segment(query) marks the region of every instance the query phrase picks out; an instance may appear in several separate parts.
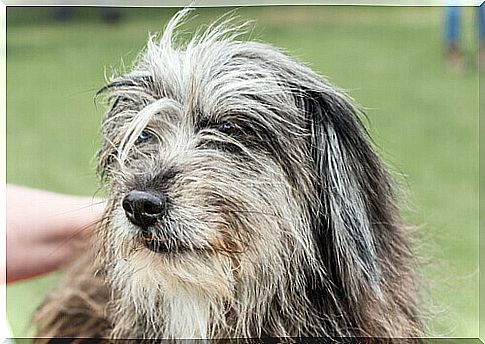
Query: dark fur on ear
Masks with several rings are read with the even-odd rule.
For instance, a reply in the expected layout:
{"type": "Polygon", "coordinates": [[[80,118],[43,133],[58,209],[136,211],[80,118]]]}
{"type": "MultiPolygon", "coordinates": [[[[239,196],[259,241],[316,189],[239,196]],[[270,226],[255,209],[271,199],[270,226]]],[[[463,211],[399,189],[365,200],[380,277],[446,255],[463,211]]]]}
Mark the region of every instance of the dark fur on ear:
{"type": "Polygon", "coordinates": [[[371,210],[382,203],[378,195],[390,197],[390,186],[378,158],[364,137],[365,135],[351,104],[338,95],[309,91],[306,96],[305,110],[308,117],[309,129],[311,133],[311,152],[317,177],[316,185],[321,201],[321,207],[316,215],[315,236],[330,270],[335,276],[339,276],[338,285],[349,295],[358,299],[360,292],[369,287],[376,296],[380,296],[381,292],[380,288],[381,274],[376,252],[374,235],[372,225],[371,210]]]}
{"type": "Polygon", "coordinates": [[[369,333],[386,337],[396,335],[388,331],[395,326],[397,334],[404,329],[417,335],[418,324],[415,295],[414,259],[408,241],[409,233],[401,221],[395,201],[396,197],[393,184],[384,166],[371,145],[366,131],[359,118],[360,112],[346,95],[337,90],[304,90],[299,98],[306,114],[310,133],[310,146],[316,177],[315,181],[320,200],[315,213],[314,235],[322,258],[327,268],[332,284],[335,288],[334,295],[341,301],[340,309],[347,313],[349,327],[355,327],[353,334],[364,335],[369,333]],[[380,317],[391,317],[392,326],[387,326],[380,317]],[[373,308],[363,309],[362,304],[373,304],[373,308]],[[358,315],[358,308],[363,312],[358,315]]]}

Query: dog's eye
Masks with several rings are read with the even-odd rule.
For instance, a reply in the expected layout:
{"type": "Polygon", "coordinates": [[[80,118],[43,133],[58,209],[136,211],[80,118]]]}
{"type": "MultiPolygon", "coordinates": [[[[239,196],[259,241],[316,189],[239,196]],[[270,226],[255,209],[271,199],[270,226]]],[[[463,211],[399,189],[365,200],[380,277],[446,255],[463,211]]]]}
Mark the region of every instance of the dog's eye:
{"type": "Polygon", "coordinates": [[[237,137],[241,134],[241,130],[233,123],[229,122],[225,121],[227,122],[223,122],[217,125],[217,130],[225,134],[233,137],[237,137]]]}
{"type": "Polygon", "coordinates": [[[152,139],[153,135],[150,131],[146,130],[143,130],[138,137],[136,141],[136,143],[140,143],[145,142],[151,139],[152,139]]]}

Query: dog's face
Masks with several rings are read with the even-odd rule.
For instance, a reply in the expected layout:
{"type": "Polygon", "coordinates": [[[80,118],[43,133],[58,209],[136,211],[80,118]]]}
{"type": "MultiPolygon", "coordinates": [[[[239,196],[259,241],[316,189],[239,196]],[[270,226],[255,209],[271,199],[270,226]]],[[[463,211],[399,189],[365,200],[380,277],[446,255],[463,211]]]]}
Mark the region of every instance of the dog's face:
{"type": "MultiPolygon", "coordinates": [[[[212,44],[209,55],[202,44],[191,51],[189,56],[175,50],[162,65],[139,70],[113,82],[113,104],[105,122],[107,140],[113,144],[109,174],[114,175],[112,188],[117,210],[116,221],[126,238],[162,256],[180,257],[193,254],[228,254],[235,257],[250,249],[268,249],[272,242],[280,243],[295,236],[309,244],[308,233],[303,232],[307,215],[302,208],[301,199],[311,188],[309,129],[302,112],[289,90],[288,84],[264,65],[266,56],[255,58],[247,54],[263,47],[246,43],[232,46],[212,44]]],[[[161,59],[149,54],[148,58],[161,59]]]]}
{"type": "Polygon", "coordinates": [[[148,61],[133,72],[117,79],[107,87],[112,88],[112,106],[105,120],[106,139],[110,146],[105,153],[111,164],[105,166],[113,177],[112,187],[116,227],[120,236],[113,240],[115,245],[125,242],[135,248],[144,248],[160,256],[179,260],[192,256],[209,256],[221,254],[237,260],[248,251],[269,254],[264,260],[277,258],[277,253],[289,251],[281,244],[304,245],[307,252],[311,252],[311,240],[308,231],[308,216],[302,204],[311,190],[312,178],[309,162],[311,158],[309,146],[310,128],[286,80],[276,73],[264,46],[250,43],[211,43],[209,47],[201,44],[186,53],[176,50],[167,53],[164,59],[151,50],[144,58],[155,60],[148,61]],[[261,55],[251,56],[260,49],[261,55]]]}
{"type": "Polygon", "coordinates": [[[110,142],[108,172],[111,176],[112,214],[112,230],[108,235],[110,248],[119,254],[115,259],[125,259],[122,269],[124,274],[146,269],[151,278],[139,277],[150,288],[160,288],[166,293],[179,293],[182,285],[232,300],[239,280],[265,280],[276,283],[286,275],[292,264],[301,265],[303,260],[315,260],[308,206],[312,189],[312,177],[309,127],[286,81],[269,69],[270,56],[255,57],[250,54],[268,47],[248,43],[218,44],[212,43],[210,54],[202,44],[187,54],[174,50],[166,61],[159,61],[160,57],[148,54],[146,58],[157,59],[146,64],[151,68],[137,70],[112,82],[112,106],[105,120],[106,142],[110,142]]]}
{"type": "MultiPolygon", "coordinates": [[[[179,337],[207,337],[222,329],[227,334],[259,335],[265,330],[281,334],[291,333],[286,322],[294,321],[297,333],[320,333],[309,324],[297,324],[305,315],[313,317],[310,297],[306,294],[308,285],[320,281],[323,290],[330,274],[338,274],[346,284],[341,288],[378,288],[379,275],[368,211],[371,202],[362,191],[371,169],[378,175],[380,170],[370,148],[363,137],[352,107],[341,93],[328,85],[310,70],[267,45],[224,38],[232,33],[220,27],[179,47],[174,47],[171,36],[177,17],[160,40],[151,39],[133,70],[112,80],[103,90],[109,92],[110,107],[103,124],[104,141],[100,154],[100,170],[109,184],[110,204],[108,223],[101,234],[104,255],[113,285],[122,304],[136,309],[131,313],[146,320],[129,319],[119,309],[118,324],[130,323],[145,335],[179,337]],[[145,318],[169,318],[163,326],[153,324],[145,318]],[[274,298],[288,309],[272,310],[274,298]],[[265,329],[254,322],[268,322],[265,329]]],[[[328,281],[337,285],[343,281],[328,281]]]]}

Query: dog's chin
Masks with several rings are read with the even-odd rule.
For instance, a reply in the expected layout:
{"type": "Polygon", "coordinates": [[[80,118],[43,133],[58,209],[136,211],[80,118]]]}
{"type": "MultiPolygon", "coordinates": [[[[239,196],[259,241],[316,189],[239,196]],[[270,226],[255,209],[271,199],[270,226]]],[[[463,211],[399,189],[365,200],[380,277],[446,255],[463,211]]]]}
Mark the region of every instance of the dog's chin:
{"type": "Polygon", "coordinates": [[[137,240],[131,242],[130,248],[112,262],[111,266],[112,280],[120,285],[131,285],[132,289],[142,288],[141,293],[150,290],[161,290],[167,296],[176,296],[180,291],[179,287],[183,285],[187,288],[194,288],[202,290],[208,294],[212,294],[215,289],[219,291],[215,294],[230,295],[234,269],[233,262],[229,257],[217,254],[209,249],[197,249],[180,246],[171,248],[157,246],[137,240]]]}

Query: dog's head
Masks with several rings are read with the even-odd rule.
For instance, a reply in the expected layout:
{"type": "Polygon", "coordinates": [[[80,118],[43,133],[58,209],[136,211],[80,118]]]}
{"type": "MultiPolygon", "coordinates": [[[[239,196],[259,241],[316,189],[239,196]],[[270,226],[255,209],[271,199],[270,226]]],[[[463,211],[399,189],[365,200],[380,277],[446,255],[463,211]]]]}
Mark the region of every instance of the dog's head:
{"type": "Polygon", "coordinates": [[[152,37],[131,71],[113,78],[102,92],[107,92],[110,106],[103,123],[104,140],[99,157],[99,169],[109,187],[110,203],[108,222],[101,234],[105,257],[112,281],[122,300],[131,300],[140,316],[153,317],[162,312],[170,317],[163,329],[151,327],[153,335],[163,333],[172,336],[208,336],[223,328],[229,333],[246,335],[277,334],[319,334],[316,323],[301,320],[314,317],[327,322],[317,310],[319,302],[333,309],[334,315],[345,317],[337,298],[357,300],[364,294],[380,298],[381,274],[376,245],[378,226],[389,220],[391,187],[357,117],[358,113],[347,96],[306,67],[266,44],[237,40],[236,31],[227,28],[227,23],[213,27],[186,43],[177,43],[173,32],[183,16],[183,11],[171,21],[161,37],[152,37]]]}

